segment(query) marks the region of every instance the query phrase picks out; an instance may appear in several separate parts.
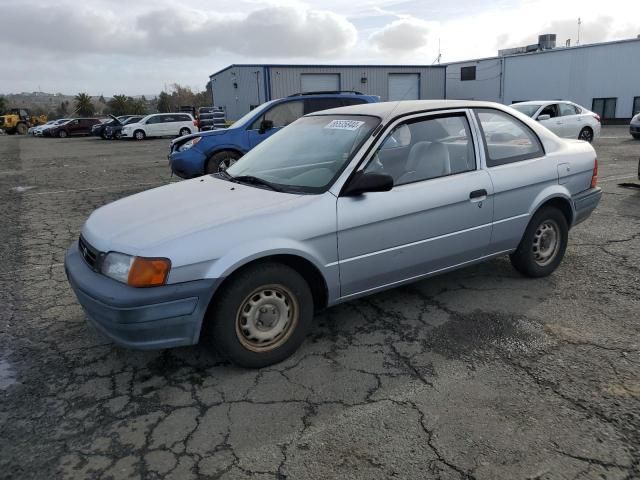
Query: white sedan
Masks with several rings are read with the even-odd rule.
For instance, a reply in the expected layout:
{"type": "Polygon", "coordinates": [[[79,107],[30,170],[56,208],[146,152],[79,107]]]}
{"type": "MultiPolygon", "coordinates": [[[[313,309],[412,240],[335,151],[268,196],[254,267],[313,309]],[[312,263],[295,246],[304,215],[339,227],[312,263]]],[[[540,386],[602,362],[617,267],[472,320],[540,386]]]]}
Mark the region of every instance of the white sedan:
{"type": "Polygon", "coordinates": [[[600,133],[601,127],[599,115],[577,104],[567,101],[528,101],[510,105],[511,107],[539,122],[558,136],[565,138],[571,138],[583,140],[591,143],[600,133]]]}

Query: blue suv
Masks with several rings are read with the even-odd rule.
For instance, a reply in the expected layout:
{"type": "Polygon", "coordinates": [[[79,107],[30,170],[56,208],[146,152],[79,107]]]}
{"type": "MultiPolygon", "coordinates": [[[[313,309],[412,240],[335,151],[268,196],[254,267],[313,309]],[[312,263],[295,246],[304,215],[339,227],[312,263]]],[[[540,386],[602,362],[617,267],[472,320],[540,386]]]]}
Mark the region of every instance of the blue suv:
{"type": "Polygon", "coordinates": [[[172,141],[169,156],[169,160],[172,172],[184,179],[224,170],[250,150],[282,128],[308,113],[351,105],[380,102],[380,97],[354,92],[308,92],[266,102],[243,116],[229,128],[207,131],[184,136],[172,141]]]}

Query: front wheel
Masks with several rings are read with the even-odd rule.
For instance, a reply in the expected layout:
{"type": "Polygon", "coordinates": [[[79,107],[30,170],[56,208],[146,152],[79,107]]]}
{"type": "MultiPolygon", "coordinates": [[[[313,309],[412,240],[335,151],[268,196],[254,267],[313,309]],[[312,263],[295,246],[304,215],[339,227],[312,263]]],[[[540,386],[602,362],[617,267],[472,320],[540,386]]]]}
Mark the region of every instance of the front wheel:
{"type": "Polygon", "coordinates": [[[235,364],[248,368],[260,368],[282,361],[294,353],[303,342],[311,326],[314,311],[312,294],[306,280],[296,271],[285,265],[277,263],[264,263],[247,268],[231,278],[214,297],[209,320],[212,324],[209,329],[208,339],[220,353],[235,364]]]}
{"type": "Polygon", "coordinates": [[[65,130],[62,130],[58,133],[58,137],[61,138],[65,138],[69,135],[68,134],[65,130]]]}
{"type": "Polygon", "coordinates": [[[117,131],[114,135],[115,139],[120,140],[122,139],[122,135],[120,131],[117,131]]]}
{"type": "Polygon", "coordinates": [[[594,134],[592,129],[588,127],[585,127],[580,131],[578,139],[586,141],[590,143],[592,142],[594,138],[594,134]]]}
{"type": "Polygon", "coordinates": [[[206,167],[206,173],[210,174],[225,170],[235,163],[240,157],[240,155],[234,152],[230,151],[223,151],[215,154],[211,156],[207,162],[206,167]]]}
{"type": "Polygon", "coordinates": [[[141,130],[136,130],[134,134],[134,138],[137,140],[144,140],[146,136],[145,132],[141,130]]]}
{"type": "Polygon", "coordinates": [[[640,134],[632,134],[632,137],[637,140],[640,140],[640,134]]]}
{"type": "Polygon", "coordinates": [[[516,251],[510,255],[511,263],[516,270],[529,277],[542,277],[550,275],[560,264],[564,256],[568,240],[568,225],[564,214],[555,207],[543,207],[532,218],[516,251]]]}

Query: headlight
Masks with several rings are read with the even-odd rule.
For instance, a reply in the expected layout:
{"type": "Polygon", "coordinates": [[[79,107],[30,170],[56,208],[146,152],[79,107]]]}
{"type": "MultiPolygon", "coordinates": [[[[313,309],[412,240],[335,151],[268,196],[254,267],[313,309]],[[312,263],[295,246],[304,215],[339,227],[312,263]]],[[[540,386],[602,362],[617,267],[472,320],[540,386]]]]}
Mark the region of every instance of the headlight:
{"type": "Polygon", "coordinates": [[[136,287],[146,287],[157,286],[165,284],[171,265],[169,259],[163,258],[152,258],[136,257],[117,252],[110,252],[105,257],[102,264],[101,270],[104,275],[121,282],[136,287]]]}
{"type": "Polygon", "coordinates": [[[194,137],[194,138],[187,141],[179,146],[178,151],[183,151],[187,150],[191,148],[200,141],[202,137],[194,137]]]}
{"type": "Polygon", "coordinates": [[[632,121],[640,121],[640,113],[636,115],[632,118],[632,121]]]}

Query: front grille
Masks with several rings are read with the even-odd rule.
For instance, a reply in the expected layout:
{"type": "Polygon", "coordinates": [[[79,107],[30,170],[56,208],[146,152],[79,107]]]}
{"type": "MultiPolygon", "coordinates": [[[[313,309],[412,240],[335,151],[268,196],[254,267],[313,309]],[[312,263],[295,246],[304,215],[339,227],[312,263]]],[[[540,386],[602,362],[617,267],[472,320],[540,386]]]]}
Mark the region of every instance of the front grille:
{"type": "Polygon", "coordinates": [[[86,241],[81,235],[79,241],[79,247],[80,253],[83,258],[87,264],[91,269],[95,271],[99,271],[100,267],[101,257],[101,253],[94,248],[89,244],[86,241]]]}

